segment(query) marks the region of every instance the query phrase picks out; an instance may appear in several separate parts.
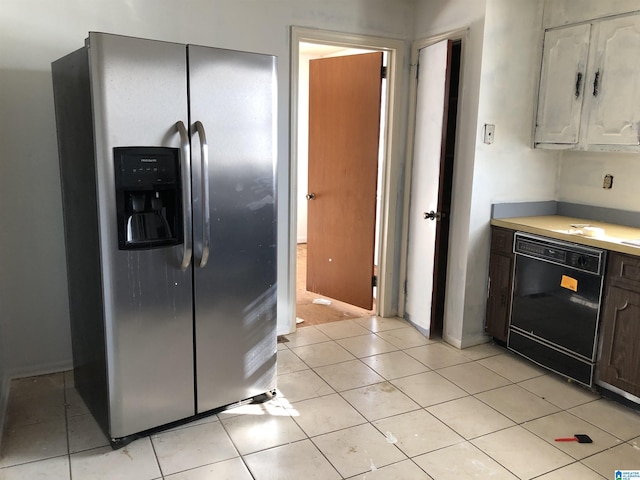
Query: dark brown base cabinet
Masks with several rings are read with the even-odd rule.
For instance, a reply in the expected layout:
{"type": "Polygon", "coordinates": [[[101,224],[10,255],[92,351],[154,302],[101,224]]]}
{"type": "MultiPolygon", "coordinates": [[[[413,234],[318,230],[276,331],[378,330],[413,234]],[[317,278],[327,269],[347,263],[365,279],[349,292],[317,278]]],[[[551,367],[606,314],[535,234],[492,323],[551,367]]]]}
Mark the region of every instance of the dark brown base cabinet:
{"type": "Polygon", "coordinates": [[[492,227],[490,260],[489,267],[489,283],[486,316],[485,331],[495,339],[506,343],[509,325],[512,293],[512,283],[514,263],[513,244],[514,231],[494,226],[492,227]]]}
{"type": "Polygon", "coordinates": [[[612,252],[609,258],[609,265],[607,270],[605,295],[601,321],[602,350],[598,370],[598,379],[633,395],[640,397],[640,257],[631,256],[612,252]]]}

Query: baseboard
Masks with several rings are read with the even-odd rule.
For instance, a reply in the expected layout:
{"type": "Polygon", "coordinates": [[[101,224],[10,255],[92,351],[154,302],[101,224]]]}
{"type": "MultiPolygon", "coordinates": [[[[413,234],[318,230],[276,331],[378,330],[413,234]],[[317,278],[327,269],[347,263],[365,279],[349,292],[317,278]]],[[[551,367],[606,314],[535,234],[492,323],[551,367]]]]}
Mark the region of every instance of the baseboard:
{"type": "Polygon", "coordinates": [[[487,343],[491,341],[491,337],[484,334],[480,334],[472,336],[465,336],[463,342],[459,339],[448,336],[445,334],[443,338],[445,342],[461,350],[471,347],[487,343]]]}
{"type": "Polygon", "coordinates": [[[6,415],[8,404],[10,383],[10,379],[7,377],[3,377],[5,378],[0,378],[0,447],[1,447],[6,415]]]}
{"type": "Polygon", "coordinates": [[[487,343],[491,341],[492,337],[482,333],[476,335],[470,336],[464,336],[464,340],[459,348],[463,349],[487,343]]]}
{"type": "Polygon", "coordinates": [[[443,340],[450,345],[458,349],[462,349],[462,343],[460,339],[454,338],[449,336],[445,334],[443,334],[443,340]]]}
{"type": "Polygon", "coordinates": [[[71,360],[66,360],[53,363],[40,365],[33,365],[26,368],[20,368],[10,371],[9,374],[10,379],[15,379],[57,373],[73,369],[73,364],[71,360]]]}
{"type": "Polygon", "coordinates": [[[409,313],[405,312],[404,319],[405,320],[409,323],[416,329],[424,336],[427,338],[431,337],[430,336],[430,330],[423,327],[418,325],[413,321],[412,320],[409,313]]]}

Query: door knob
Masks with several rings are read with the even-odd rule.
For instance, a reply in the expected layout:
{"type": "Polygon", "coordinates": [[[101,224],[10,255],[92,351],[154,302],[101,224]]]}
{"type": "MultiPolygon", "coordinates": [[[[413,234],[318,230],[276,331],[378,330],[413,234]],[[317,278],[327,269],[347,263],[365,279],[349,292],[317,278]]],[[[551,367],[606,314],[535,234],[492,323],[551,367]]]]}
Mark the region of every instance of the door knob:
{"type": "Polygon", "coordinates": [[[315,193],[310,193],[306,195],[306,199],[309,200],[315,200],[316,198],[316,197],[315,193]]]}
{"type": "Polygon", "coordinates": [[[442,217],[442,213],[440,212],[436,212],[432,210],[432,211],[423,213],[423,218],[433,220],[440,221],[442,217]]]}

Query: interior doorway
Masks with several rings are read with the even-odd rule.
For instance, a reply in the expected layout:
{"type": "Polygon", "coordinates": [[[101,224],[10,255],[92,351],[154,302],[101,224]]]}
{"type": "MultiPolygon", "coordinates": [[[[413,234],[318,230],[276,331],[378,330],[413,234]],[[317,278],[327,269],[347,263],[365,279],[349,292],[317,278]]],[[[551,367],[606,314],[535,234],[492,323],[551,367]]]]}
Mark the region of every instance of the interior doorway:
{"type": "MultiPolygon", "coordinates": [[[[306,221],[306,196],[309,192],[305,181],[304,160],[308,147],[305,136],[300,134],[299,128],[309,115],[306,109],[307,102],[300,100],[300,93],[308,84],[299,66],[305,61],[300,52],[308,53],[307,48],[316,49],[314,55],[342,55],[363,52],[382,52],[388,65],[387,81],[383,88],[384,96],[384,112],[381,116],[380,129],[380,157],[378,175],[377,207],[375,240],[376,300],[373,310],[364,310],[369,314],[388,316],[397,314],[397,303],[393,305],[392,283],[387,280],[397,275],[399,262],[394,259],[395,239],[393,233],[397,227],[396,218],[389,212],[395,212],[397,207],[398,179],[401,175],[398,134],[392,131],[398,127],[394,120],[400,116],[400,106],[397,98],[401,92],[398,87],[403,77],[401,65],[404,49],[403,42],[396,40],[292,27],[292,65],[291,69],[292,113],[292,160],[291,165],[292,191],[291,206],[292,228],[291,235],[292,245],[304,244],[305,234],[301,232],[306,221]],[[388,161],[393,156],[399,161],[388,161]],[[333,50],[331,54],[322,49],[333,50]]],[[[297,287],[301,271],[297,266],[300,249],[296,248],[291,257],[290,278],[297,287]]],[[[298,297],[299,288],[291,288],[292,300],[298,297]]]]}

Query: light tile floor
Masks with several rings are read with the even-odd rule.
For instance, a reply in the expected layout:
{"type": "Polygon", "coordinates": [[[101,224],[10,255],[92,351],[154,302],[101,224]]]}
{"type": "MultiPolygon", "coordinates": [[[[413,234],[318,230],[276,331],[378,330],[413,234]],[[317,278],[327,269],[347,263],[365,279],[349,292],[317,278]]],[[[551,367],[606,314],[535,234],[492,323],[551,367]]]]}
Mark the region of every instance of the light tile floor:
{"type": "Polygon", "coordinates": [[[263,405],[247,405],[138,440],[114,452],[75,391],[71,371],[12,381],[6,426],[0,453],[0,479],[95,480],[202,480],[399,479],[406,480],[489,479],[592,480],[613,479],[614,469],[640,470],[640,413],[572,384],[517,357],[500,347],[487,344],[460,351],[439,340],[427,340],[403,320],[372,317],[301,328],[278,346],[279,396],[263,405]],[[555,437],[571,436],[576,433],[587,433],[594,441],[590,444],[553,442],[555,437]]]}

